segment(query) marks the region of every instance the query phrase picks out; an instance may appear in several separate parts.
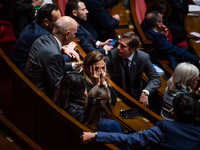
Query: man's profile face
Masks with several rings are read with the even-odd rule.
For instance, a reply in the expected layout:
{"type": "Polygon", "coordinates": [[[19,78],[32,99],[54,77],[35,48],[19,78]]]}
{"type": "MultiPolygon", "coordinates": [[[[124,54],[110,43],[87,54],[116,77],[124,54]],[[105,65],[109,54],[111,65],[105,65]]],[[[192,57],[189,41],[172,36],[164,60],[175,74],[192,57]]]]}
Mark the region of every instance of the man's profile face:
{"type": "Polygon", "coordinates": [[[127,58],[131,56],[135,49],[136,48],[131,48],[130,50],[130,47],[128,45],[129,39],[127,38],[121,38],[118,40],[118,44],[117,48],[118,52],[118,56],[120,56],[124,58],[127,58]]]}
{"type": "Polygon", "coordinates": [[[77,17],[79,20],[83,20],[86,21],[87,19],[88,10],[86,8],[85,4],[82,2],[78,2],[78,8],[77,13],[77,17]]]}
{"type": "Polygon", "coordinates": [[[59,10],[53,10],[52,13],[52,17],[47,28],[48,28],[49,31],[52,32],[54,27],[54,23],[61,17],[61,14],[59,10]]]}

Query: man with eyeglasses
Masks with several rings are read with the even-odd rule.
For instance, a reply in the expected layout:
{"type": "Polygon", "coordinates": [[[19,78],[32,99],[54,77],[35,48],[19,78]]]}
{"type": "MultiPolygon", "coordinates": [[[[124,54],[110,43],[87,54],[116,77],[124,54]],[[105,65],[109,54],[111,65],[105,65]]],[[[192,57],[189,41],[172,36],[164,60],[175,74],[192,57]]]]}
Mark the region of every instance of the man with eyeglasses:
{"type": "MultiPolygon", "coordinates": [[[[77,24],[75,20],[70,17],[66,16],[62,16],[64,17],[61,17],[55,22],[54,27],[52,34],[46,35],[44,35],[36,39],[31,48],[25,70],[25,74],[33,84],[39,88],[42,92],[52,99],[57,88],[62,78],[66,71],[74,70],[73,69],[71,63],[67,62],[65,62],[61,52],[62,46],[67,45],[70,43],[75,36],[75,34],[77,31],[77,24]]],[[[79,67],[80,63],[73,67],[79,67]]]]}
{"type": "MultiPolygon", "coordinates": [[[[51,4],[47,4],[42,7],[41,8],[38,13],[38,20],[31,23],[24,29],[20,35],[14,48],[11,54],[10,58],[17,67],[24,73],[26,64],[28,59],[28,55],[32,45],[35,40],[39,37],[43,35],[47,35],[51,34],[54,27],[54,23],[61,17],[61,14],[59,10],[55,5],[51,4]]],[[[64,47],[63,48],[63,49],[65,53],[68,49],[69,50],[75,53],[74,49],[76,45],[75,43],[70,43],[68,46],[68,48],[64,47]]],[[[65,61],[69,61],[72,59],[64,53],[63,56],[65,59],[65,61]]],[[[77,54],[74,55],[77,56],[77,54]]]]}

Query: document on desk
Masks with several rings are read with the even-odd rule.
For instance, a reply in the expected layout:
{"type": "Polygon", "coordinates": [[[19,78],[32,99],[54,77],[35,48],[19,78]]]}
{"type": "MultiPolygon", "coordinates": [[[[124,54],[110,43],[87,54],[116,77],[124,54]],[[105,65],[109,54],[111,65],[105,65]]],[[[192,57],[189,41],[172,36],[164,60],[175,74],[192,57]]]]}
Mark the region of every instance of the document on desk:
{"type": "Polygon", "coordinates": [[[196,5],[189,5],[189,12],[196,12],[200,11],[200,6],[196,5]]]}
{"type": "Polygon", "coordinates": [[[200,38],[200,33],[194,32],[190,32],[190,34],[195,36],[199,38],[200,38]]]}

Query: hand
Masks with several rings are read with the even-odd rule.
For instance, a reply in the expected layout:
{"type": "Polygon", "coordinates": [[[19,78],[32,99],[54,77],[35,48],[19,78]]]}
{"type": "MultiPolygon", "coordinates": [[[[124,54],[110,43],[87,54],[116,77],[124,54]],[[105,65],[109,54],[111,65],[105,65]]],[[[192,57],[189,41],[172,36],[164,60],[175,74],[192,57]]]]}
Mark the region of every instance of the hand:
{"type": "Polygon", "coordinates": [[[161,32],[161,33],[165,34],[166,37],[168,37],[168,28],[164,25],[161,27],[163,28],[161,32]]]}
{"type": "Polygon", "coordinates": [[[90,142],[91,142],[95,140],[95,133],[88,132],[84,132],[83,130],[83,135],[80,136],[82,143],[87,145],[89,141],[90,142]]]}
{"type": "Polygon", "coordinates": [[[101,47],[105,46],[103,45],[108,45],[112,40],[113,39],[108,39],[104,42],[100,42],[99,45],[101,47]]]}
{"type": "Polygon", "coordinates": [[[80,60],[80,57],[78,53],[74,50],[76,46],[76,43],[72,42],[70,43],[69,44],[62,47],[63,50],[65,54],[67,54],[70,58],[74,57],[75,59],[80,60]]]}
{"type": "Polygon", "coordinates": [[[145,106],[149,106],[148,100],[148,96],[145,95],[143,91],[142,94],[141,94],[139,102],[143,104],[145,106]]]}
{"type": "Polygon", "coordinates": [[[102,47],[108,51],[109,51],[114,48],[113,47],[113,46],[105,45],[102,47]]]}
{"type": "Polygon", "coordinates": [[[198,87],[198,89],[195,93],[195,94],[199,99],[200,95],[200,87],[198,87]]]}
{"type": "Polygon", "coordinates": [[[104,65],[105,69],[103,70],[102,71],[100,75],[100,83],[101,85],[105,85],[107,88],[107,84],[105,84],[106,80],[105,81],[106,77],[106,72],[104,70],[106,70],[106,65],[105,67],[104,65]]]}
{"type": "Polygon", "coordinates": [[[120,19],[119,15],[117,14],[113,15],[112,17],[119,21],[120,19]]]}
{"type": "Polygon", "coordinates": [[[100,83],[100,74],[98,70],[95,70],[95,65],[91,66],[90,66],[89,70],[90,68],[90,72],[91,74],[90,79],[94,85],[99,85],[100,83]]]}
{"type": "Polygon", "coordinates": [[[33,7],[39,7],[43,4],[44,0],[32,0],[32,3],[33,7]]]}
{"type": "Polygon", "coordinates": [[[82,70],[83,62],[74,62],[73,61],[75,70],[80,72],[82,70]]]}

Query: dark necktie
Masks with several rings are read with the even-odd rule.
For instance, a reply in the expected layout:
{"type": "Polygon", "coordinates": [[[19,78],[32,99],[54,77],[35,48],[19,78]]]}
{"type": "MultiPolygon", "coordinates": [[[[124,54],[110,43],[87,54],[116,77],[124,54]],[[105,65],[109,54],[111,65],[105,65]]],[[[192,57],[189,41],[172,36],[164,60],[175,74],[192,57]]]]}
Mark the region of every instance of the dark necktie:
{"type": "Polygon", "coordinates": [[[125,64],[125,74],[126,80],[125,78],[126,82],[126,84],[127,92],[130,86],[130,70],[129,63],[130,61],[126,58],[124,58],[125,64]]]}

